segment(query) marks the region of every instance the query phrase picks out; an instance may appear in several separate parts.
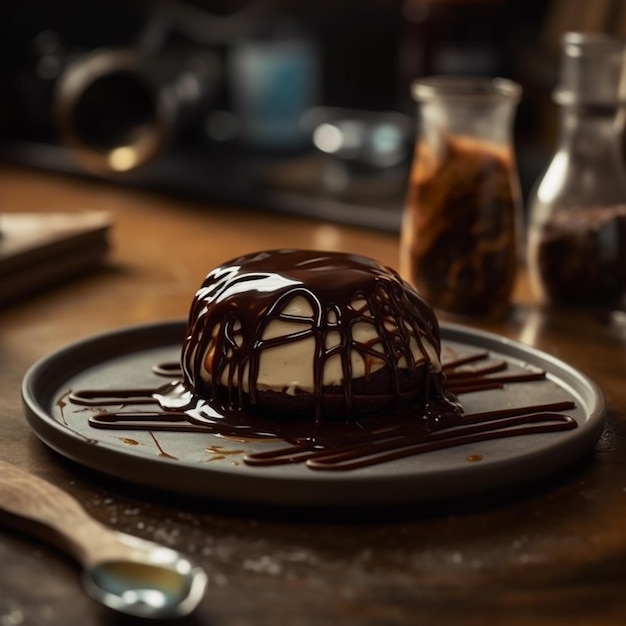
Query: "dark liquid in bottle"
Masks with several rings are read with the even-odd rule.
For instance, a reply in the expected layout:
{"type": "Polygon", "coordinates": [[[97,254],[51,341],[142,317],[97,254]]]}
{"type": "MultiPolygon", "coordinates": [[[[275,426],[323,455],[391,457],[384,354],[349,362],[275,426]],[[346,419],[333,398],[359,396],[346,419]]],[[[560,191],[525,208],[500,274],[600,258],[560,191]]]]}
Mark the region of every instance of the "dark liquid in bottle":
{"type": "Polygon", "coordinates": [[[626,204],[607,207],[600,206],[577,209],[563,209],[555,212],[534,236],[536,240],[537,258],[535,272],[548,301],[554,304],[608,307],[618,305],[626,292],[626,204]]]}

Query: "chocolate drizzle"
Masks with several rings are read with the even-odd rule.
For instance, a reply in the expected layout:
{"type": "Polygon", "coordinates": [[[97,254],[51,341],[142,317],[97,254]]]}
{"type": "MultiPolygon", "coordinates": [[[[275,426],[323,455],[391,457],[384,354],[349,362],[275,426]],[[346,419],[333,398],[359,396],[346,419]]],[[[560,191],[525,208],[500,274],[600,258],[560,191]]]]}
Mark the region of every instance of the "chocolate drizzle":
{"type": "MultiPolygon", "coordinates": [[[[78,390],[67,395],[68,402],[94,409],[88,423],[97,428],[156,431],[202,432],[247,439],[260,438],[284,442],[283,446],[243,456],[250,467],[302,463],[313,470],[349,470],[434,450],[503,437],[568,430],[577,426],[575,419],[560,412],[575,408],[570,400],[465,415],[457,396],[543,379],[546,373],[537,370],[509,371],[509,363],[492,359],[488,352],[477,352],[439,363],[441,349],[438,323],[429,305],[394,272],[366,258],[340,254],[282,250],[245,256],[210,272],[192,303],[180,363],[156,363],[152,372],[168,381],[153,388],[137,389],[78,390]],[[313,340],[313,391],[299,394],[312,400],[309,412],[274,410],[258,383],[262,355],[269,349],[304,340],[313,340]],[[340,359],[343,384],[339,387],[326,386],[323,372],[330,358],[340,359]],[[371,325],[373,339],[357,340],[353,331],[357,324],[371,325]],[[297,297],[306,301],[310,314],[294,314],[289,307],[297,297]],[[266,332],[270,323],[280,321],[294,328],[285,333],[266,332]],[[355,351],[365,364],[365,374],[357,377],[352,369],[355,351]],[[380,371],[387,374],[380,386],[380,371]]],[[[294,396],[285,392],[275,394],[289,399],[294,396]]]]}

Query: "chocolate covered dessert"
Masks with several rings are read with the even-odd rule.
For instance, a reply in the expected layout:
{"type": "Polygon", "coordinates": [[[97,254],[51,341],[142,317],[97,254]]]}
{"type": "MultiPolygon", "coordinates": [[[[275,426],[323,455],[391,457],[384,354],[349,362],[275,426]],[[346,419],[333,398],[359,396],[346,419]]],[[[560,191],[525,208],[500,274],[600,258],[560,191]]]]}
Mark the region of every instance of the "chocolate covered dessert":
{"type": "Polygon", "coordinates": [[[154,363],[153,375],[169,380],[149,388],[71,390],[57,403],[62,413],[66,403],[93,408],[86,418],[95,429],[148,430],[162,455],[155,431],[175,431],[232,437],[239,441],[270,439],[283,444],[244,454],[245,465],[260,466],[304,463],[311,470],[348,470],[440,449],[497,438],[575,428],[577,421],[561,412],[575,407],[570,400],[466,413],[459,399],[471,393],[502,389],[506,385],[544,380],[546,372],[521,368],[511,372],[506,360],[494,360],[486,350],[459,355],[448,347],[442,351],[438,321],[426,301],[394,271],[364,257],[347,254],[280,249],[246,255],[219,266],[210,272],[193,298],[178,362],[154,363]]]}
{"type": "Polygon", "coordinates": [[[228,262],[211,271],[197,293],[190,311],[187,334],[182,351],[183,380],[191,392],[226,410],[238,409],[288,418],[344,419],[385,409],[395,411],[407,406],[426,408],[430,403],[445,403],[442,387],[439,328],[431,307],[396,272],[360,255],[296,250],[279,250],[250,254],[228,262]]]}

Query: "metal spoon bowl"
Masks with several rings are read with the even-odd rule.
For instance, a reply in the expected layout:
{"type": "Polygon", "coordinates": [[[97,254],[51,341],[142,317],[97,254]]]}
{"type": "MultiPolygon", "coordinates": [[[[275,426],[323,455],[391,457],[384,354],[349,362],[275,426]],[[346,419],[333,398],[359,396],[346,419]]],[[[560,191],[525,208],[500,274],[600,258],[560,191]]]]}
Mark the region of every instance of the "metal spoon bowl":
{"type": "Polygon", "coordinates": [[[207,576],[202,569],[174,550],[121,533],[117,533],[119,541],[132,549],[132,558],[110,560],[96,563],[84,569],[82,579],[84,588],[89,595],[110,608],[123,613],[146,618],[173,618],[185,616],[193,611],[203,597],[207,582],[207,576]]]}

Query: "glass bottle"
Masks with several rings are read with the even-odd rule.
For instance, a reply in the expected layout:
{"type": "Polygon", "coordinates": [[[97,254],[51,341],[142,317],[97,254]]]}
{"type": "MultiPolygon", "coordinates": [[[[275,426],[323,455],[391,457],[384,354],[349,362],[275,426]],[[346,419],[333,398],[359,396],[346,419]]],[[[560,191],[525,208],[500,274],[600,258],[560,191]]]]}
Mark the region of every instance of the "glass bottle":
{"type": "Polygon", "coordinates": [[[413,85],[413,95],[418,105],[418,126],[415,149],[403,218],[400,246],[400,272],[437,310],[465,316],[495,316],[507,308],[514,283],[519,259],[521,220],[521,198],[512,140],[512,124],[521,89],[517,83],[501,78],[433,76],[417,80],[413,85]]]}
{"type": "Polygon", "coordinates": [[[626,290],[626,180],[622,155],[622,146],[626,97],[625,48],[623,42],[607,35],[570,32],[563,36],[559,83],[552,96],[560,108],[560,134],[557,149],[543,176],[539,180],[529,198],[528,264],[531,284],[541,302],[561,306],[580,305],[611,308],[619,305],[626,290]]]}

